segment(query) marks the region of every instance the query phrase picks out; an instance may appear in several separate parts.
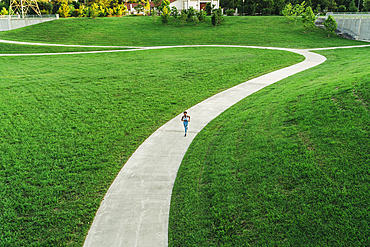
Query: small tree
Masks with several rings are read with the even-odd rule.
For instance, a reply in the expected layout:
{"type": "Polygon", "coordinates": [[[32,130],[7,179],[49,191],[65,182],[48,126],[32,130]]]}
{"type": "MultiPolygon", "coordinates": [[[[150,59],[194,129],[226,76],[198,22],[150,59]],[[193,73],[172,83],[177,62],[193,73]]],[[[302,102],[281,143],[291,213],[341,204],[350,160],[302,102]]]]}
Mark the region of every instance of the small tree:
{"type": "Polygon", "coordinates": [[[195,10],[193,7],[190,7],[187,12],[188,14],[188,20],[193,20],[193,16],[195,16],[196,15],[195,10]]]}
{"type": "Polygon", "coordinates": [[[69,5],[68,6],[68,1],[66,1],[62,3],[58,11],[58,12],[60,16],[65,18],[70,16],[70,13],[71,9],[69,5]]]}
{"type": "Polygon", "coordinates": [[[357,8],[355,3],[354,0],[352,0],[349,5],[348,10],[350,12],[357,12],[358,10],[358,8],[357,8]]]}
{"type": "Polygon", "coordinates": [[[89,11],[90,9],[89,13],[90,11],[90,17],[95,19],[95,18],[99,16],[99,6],[95,3],[94,3],[90,6],[89,11]]]}
{"type": "Polygon", "coordinates": [[[113,16],[113,15],[114,12],[112,8],[108,8],[106,12],[107,12],[107,16],[109,17],[113,16]]]}
{"type": "Polygon", "coordinates": [[[205,11],[203,10],[199,10],[201,11],[197,12],[197,16],[200,22],[201,21],[205,21],[206,15],[207,15],[205,11]]]}
{"type": "Polygon", "coordinates": [[[10,13],[5,9],[7,8],[3,7],[0,13],[0,15],[7,15],[10,13]]]}
{"type": "Polygon", "coordinates": [[[170,1],[168,0],[162,0],[161,8],[162,10],[161,19],[164,24],[167,25],[167,24],[169,20],[170,14],[170,10],[171,12],[169,5],[170,5],[170,1]]]}
{"type": "Polygon", "coordinates": [[[148,0],[145,2],[144,9],[144,14],[146,15],[150,15],[150,3],[148,0]]]}
{"type": "Polygon", "coordinates": [[[171,14],[176,20],[179,14],[177,8],[174,6],[172,6],[171,10],[171,14]]]}
{"type": "Polygon", "coordinates": [[[230,9],[226,10],[226,15],[229,16],[234,16],[235,12],[235,10],[233,9],[230,9]]]}
{"type": "Polygon", "coordinates": [[[323,22],[325,28],[328,33],[328,36],[329,38],[331,33],[334,34],[336,29],[337,29],[337,24],[334,18],[330,15],[329,15],[327,19],[323,22]]]}
{"type": "Polygon", "coordinates": [[[207,14],[207,15],[211,15],[212,11],[212,7],[210,2],[208,2],[207,4],[206,2],[205,10],[207,14]]]}
{"type": "Polygon", "coordinates": [[[138,14],[142,12],[143,12],[144,8],[144,7],[141,3],[137,3],[139,4],[135,7],[134,8],[137,12],[138,14]]]}
{"type": "Polygon", "coordinates": [[[192,18],[192,19],[197,27],[197,24],[198,26],[199,20],[197,14],[196,16],[195,14],[192,18]]]}
{"type": "Polygon", "coordinates": [[[339,12],[346,12],[346,6],[344,5],[340,5],[337,10],[339,12]]]}
{"type": "Polygon", "coordinates": [[[212,12],[211,21],[212,21],[212,25],[216,26],[221,24],[223,20],[222,11],[222,9],[220,8],[216,9],[215,8],[212,12]]]}
{"type": "Polygon", "coordinates": [[[295,25],[296,25],[298,18],[301,17],[301,16],[305,9],[305,1],[304,1],[300,4],[296,4],[293,9],[293,14],[295,21],[295,25]]]}
{"type": "Polygon", "coordinates": [[[187,21],[188,15],[186,9],[182,9],[181,11],[180,20],[183,27],[184,25],[187,21]]]}
{"type": "Polygon", "coordinates": [[[307,32],[308,30],[313,28],[315,24],[316,18],[316,17],[313,12],[311,7],[309,6],[308,6],[305,11],[302,15],[302,23],[305,28],[306,28],[307,32]]]}
{"type": "Polygon", "coordinates": [[[118,16],[121,16],[127,14],[128,11],[126,6],[124,4],[121,4],[117,5],[117,6],[113,8],[113,13],[118,16]]]}
{"type": "Polygon", "coordinates": [[[364,11],[370,11],[370,0],[364,0],[363,3],[363,7],[364,11]]]}
{"type": "Polygon", "coordinates": [[[161,2],[161,0],[152,0],[153,4],[154,2],[154,7],[152,11],[153,21],[155,24],[157,17],[157,10],[159,9],[161,2]]]}
{"type": "Polygon", "coordinates": [[[292,20],[293,20],[293,7],[291,3],[287,3],[289,4],[286,4],[282,11],[282,13],[284,16],[288,21],[288,22],[292,20]]]}

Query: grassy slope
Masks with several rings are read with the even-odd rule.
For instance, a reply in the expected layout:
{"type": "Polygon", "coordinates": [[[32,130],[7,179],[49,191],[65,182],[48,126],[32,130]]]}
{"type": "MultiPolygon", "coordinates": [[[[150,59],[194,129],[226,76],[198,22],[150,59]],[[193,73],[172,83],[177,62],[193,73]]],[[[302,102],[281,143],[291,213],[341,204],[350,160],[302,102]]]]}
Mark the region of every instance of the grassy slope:
{"type": "Polygon", "coordinates": [[[49,53],[70,52],[91,51],[112,50],[120,50],[120,48],[102,48],[74,47],[68,47],[46,46],[24,45],[1,43],[0,43],[0,54],[15,54],[36,53],[49,53]]]}
{"type": "Polygon", "coordinates": [[[322,65],[279,82],[256,93],[229,109],[213,121],[198,135],[188,151],[180,168],[174,189],[171,206],[169,239],[171,246],[304,246],[369,246],[370,197],[368,192],[370,188],[370,135],[369,131],[370,121],[370,96],[369,47],[360,49],[321,51],[329,59],[322,65]]]}
{"type": "Polygon", "coordinates": [[[2,94],[0,101],[0,213],[0,246],[50,246],[81,245],[103,196],[119,170],[139,144],[157,128],[185,109],[220,91],[256,76],[301,61],[302,57],[292,53],[236,48],[184,48],[180,49],[156,50],[109,54],[56,56],[6,57],[0,58],[0,90],[2,94]]]}
{"type": "Polygon", "coordinates": [[[225,21],[222,25],[215,28],[210,23],[210,16],[205,23],[201,23],[195,27],[193,23],[189,23],[183,27],[177,22],[171,21],[168,26],[164,26],[159,20],[154,24],[150,17],[97,18],[96,19],[86,18],[77,18],[61,19],[57,21],[43,23],[38,25],[0,33],[0,39],[70,44],[119,45],[142,46],[165,45],[198,44],[227,44],[252,45],[297,48],[307,48],[363,44],[363,42],[352,41],[337,37],[328,39],[324,30],[316,28],[312,33],[305,33],[301,25],[288,24],[283,17],[249,17],[225,17],[225,21]]]}

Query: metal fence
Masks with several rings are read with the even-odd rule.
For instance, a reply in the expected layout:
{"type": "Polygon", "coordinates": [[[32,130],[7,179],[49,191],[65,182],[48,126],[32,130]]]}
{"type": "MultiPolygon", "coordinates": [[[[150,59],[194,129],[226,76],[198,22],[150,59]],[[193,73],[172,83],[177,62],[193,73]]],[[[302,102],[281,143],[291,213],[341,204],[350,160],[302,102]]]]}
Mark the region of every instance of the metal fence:
{"type": "Polygon", "coordinates": [[[329,12],[327,13],[326,14],[326,18],[330,15],[334,17],[336,20],[336,18],[351,19],[357,19],[370,18],[370,12],[329,12]]]}
{"type": "Polygon", "coordinates": [[[60,15],[55,14],[53,15],[23,15],[25,16],[19,15],[0,15],[0,18],[5,19],[27,19],[25,18],[29,19],[44,18],[58,18],[56,17],[60,15]]]}

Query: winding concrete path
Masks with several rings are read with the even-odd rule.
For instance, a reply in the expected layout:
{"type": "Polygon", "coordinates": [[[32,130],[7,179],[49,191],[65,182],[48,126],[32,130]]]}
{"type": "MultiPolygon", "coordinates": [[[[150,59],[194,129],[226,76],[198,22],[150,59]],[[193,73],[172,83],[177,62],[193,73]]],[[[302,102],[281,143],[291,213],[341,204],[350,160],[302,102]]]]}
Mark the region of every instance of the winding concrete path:
{"type": "Polygon", "coordinates": [[[181,114],[171,120],[157,130],[137,149],[124,166],[109,189],[103,200],[84,243],[84,247],[119,246],[145,246],[152,247],[168,245],[168,229],[170,205],[172,190],[181,161],[194,137],[213,119],[228,108],[249,95],[273,83],[322,63],[327,59],[325,57],[305,50],[289,50],[305,56],[306,60],[297,64],[262,76],[251,80],[224,91],[192,107],[188,111],[191,118],[188,136],[183,138],[183,127],[180,120],[181,114]]]}
{"type": "MultiPolygon", "coordinates": [[[[133,154],[119,173],[104,198],[97,213],[84,243],[84,247],[125,246],[147,246],[152,247],[168,245],[168,224],[171,196],[172,190],[180,164],[190,144],[194,138],[209,122],[231,106],[251,94],[265,87],[285,78],[323,63],[327,59],[323,56],[306,50],[249,46],[217,45],[193,45],[183,46],[135,47],[118,47],[122,48],[137,48],[134,49],[88,52],[47,53],[27,54],[0,54],[0,56],[60,55],[65,54],[76,54],[110,52],[123,52],[150,49],[160,49],[180,47],[233,47],[267,49],[289,51],[302,55],[306,58],[303,62],[273,72],[251,80],[224,91],[192,107],[188,110],[191,120],[187,137],[183,137],[183,127],[180,120],[180,114],[155,131],[133,154]]],[[[81,47],[102,47],[100,46],[84,46],[49,44],[21,42],[12,42],[0,40],[0,42],[18,44],[81,47]]],[[[337,47],[310,49],[311,50],[323,50],[341,48],[365,47],[369,45],[361,46],[337,47]]]]}

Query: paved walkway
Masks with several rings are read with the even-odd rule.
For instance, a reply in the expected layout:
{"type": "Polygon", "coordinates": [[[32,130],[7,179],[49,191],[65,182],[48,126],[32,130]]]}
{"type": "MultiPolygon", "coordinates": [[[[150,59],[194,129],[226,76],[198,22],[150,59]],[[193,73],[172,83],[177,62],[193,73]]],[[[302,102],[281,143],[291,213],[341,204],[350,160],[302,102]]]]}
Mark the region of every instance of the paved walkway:
{"type": "MultiPolygon", "coordinates": [[[[183,128],[180,118],[181,114],[172,119],[156,131],[137,149],[124,166],[109,189],[101,204],[84,244],[85,247],[95,246],[100,247],[109,246],[148,246],[152,247],[168,245],[168,224],[171,196],[172,190],[179,166],[190,144],[194,138],[209,122],[231,106],[251,94],[265,87],[285,78],[323,63],[327,59],[323,56],[306,50],[248,46],[211,45],[207,47],[234,47],[285,50],[305,56],[305,61],[297,64],[262,76],[251,80],[224,91],[188,109],[191,120],[187,137],[183,137],[183,128]]],[[[98,53],[96,52],[70,52],[66,53],[16,54],[0,54],[0,56],[58,55],[65,54],[98,53]]],[[[140,48],[134,50],[153,49],[161,49],[179,47],[194,47],[196,46],[163,46],[159,47],[123,47],[127,48],[140,48]]],[[[133,50],[114,50],[110,51],[97,51],[100,52],[112,52],[135,51],[133,50]]],[[[81,46],[67,45],[72,47],[102,47],[100,46],[81,46]]],[[[333,47],[327,48],[309,49],[316,50],[336,49],[333,47]]],[[[348,48],[370,46],[370,45],[363,46],[337,47],[338,48],[348,48]]],[[[15,44],[24,44],[27,42],[11,42],[15,44]]],[[[26,43],[28,44],[47,45],[39,43],[26,43]]],[[[59,46],[66,46],[66,45],[48,44],[59,46]]],[[[197,45],[196,47],[204,47],[204,45],[197,45]]],[[[9,43],[0,39],[0,42],[9,43]]]]}
{"type": "Polygon", "coordinates": [[[187,137],[183,137],[183,128],[180,118],[181,114],[172,119],[152,134],[135,152],[126,163],[109,189],[96,215],[93,223],[85,241],[84,247],[119,246],[145,246],[152,247],[168,245],[168,224],[172,189],[174,184],[179,166],[190,144],[196,135],[213,119],[228,108],[249,95],[271,84],[287,77],[315,66],[325,61],[326,57],[303,50],[289,50],[305,56],[306,60],[298,64],[264,75],[241,84],[220,93],[188,109],[191,120],[187,137]]]}

